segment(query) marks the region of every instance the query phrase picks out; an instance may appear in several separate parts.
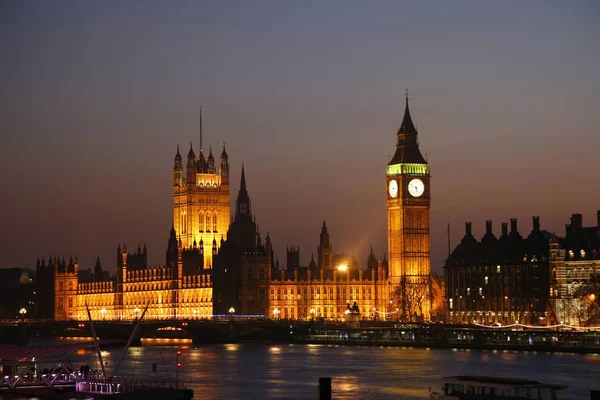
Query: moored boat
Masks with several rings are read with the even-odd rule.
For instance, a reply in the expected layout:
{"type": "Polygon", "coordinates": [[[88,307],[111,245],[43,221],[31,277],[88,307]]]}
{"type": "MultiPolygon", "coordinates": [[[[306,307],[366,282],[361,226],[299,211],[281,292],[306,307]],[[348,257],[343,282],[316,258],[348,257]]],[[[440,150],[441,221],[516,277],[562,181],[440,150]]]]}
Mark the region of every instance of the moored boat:
{"type": "Polygon", "coordinates": [[[532,380],[494,377],[476,376],[455,376],[444,378],[444,385],[441,391],[430,391],[430,400],[492,400],[515,399],[523,400],[530,399],[557,400],[556,392],[567,388],[567,386],[554,384],[547,384],[532,380]]]}

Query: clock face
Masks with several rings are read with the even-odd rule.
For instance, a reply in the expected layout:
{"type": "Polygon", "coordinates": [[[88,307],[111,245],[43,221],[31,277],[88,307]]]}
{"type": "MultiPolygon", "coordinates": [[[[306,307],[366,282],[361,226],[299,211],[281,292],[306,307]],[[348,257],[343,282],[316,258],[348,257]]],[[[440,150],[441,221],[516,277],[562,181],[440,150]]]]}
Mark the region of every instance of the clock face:
{"type": "Polygon", "coordinates": [[[397,196],[398,192],[398,185],[396,180],[390,180],[388,186],[389,197],[395,198],[397,196]]]}
{"type": "Polygon", "coordinates": [[[408,190],[410,194],[414,197],[420,197],[424,192],[424,183],[419,179],[413,179],[409,182],[408,186],[408,190]]]}

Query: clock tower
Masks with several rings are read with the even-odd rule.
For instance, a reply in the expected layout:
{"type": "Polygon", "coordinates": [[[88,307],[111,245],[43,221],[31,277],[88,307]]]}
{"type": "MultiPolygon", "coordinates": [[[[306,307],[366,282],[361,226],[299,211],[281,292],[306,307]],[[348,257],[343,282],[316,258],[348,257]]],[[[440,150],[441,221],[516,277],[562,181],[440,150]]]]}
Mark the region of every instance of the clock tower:
{"type": "Polygon", "coordinates": [[[415,314],[420,318],[429,319],[431,297],[430,264],[430,234],[429,221],[430,199],[430,172],[429,165],[420,152],[418,142],[418,134],[410,115],[407,91],[405,110],[402,123],[397,133],[397,142],[395,154],[388,164],[386,174],[386,199],[388,230],[388,259],[390,282],[390,302],[395,301],[404,317],[412,318],[415,314]]]}

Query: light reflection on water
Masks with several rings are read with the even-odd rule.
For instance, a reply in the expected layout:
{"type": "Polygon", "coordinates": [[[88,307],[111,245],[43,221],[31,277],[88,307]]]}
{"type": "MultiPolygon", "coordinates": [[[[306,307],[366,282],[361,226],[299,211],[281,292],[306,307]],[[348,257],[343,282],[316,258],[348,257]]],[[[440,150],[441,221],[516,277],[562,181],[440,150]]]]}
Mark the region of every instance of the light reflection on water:
{"type": "MultiPolygon", "coordinates": [[[[228,344],[200,346],[181,349],[179,379],[194,390],[194,399],[251,399],[262,398],[285,399],[317,399],[319,377],[331,377],[334,399],[428,399],[428,387],[438,389],[443,384],[441,377],[460,374],[483,375],[538,379],[544,382],[569,385],[569,389],[559,393],[559,399],[588,400],[592,389],[600,389],[597,378],[600,374],[600,356],[559,353],[441,349],[417,349],[386,347],[356,347],[313,345],[228,344]]],[[[135,378],[155,376],[151,371],[152,362],[158,365],[158,376],[175,378],[176,348],[130,348],[119,374],[130,375],[135,372],[135,378]]],[[[110,349],[104,358],[111,366],[119,357],[121,349],[110,349]]],[[[92,363],[95,357],[93,352],[76,356],[75,366],[85,362],[92,363]]]]}

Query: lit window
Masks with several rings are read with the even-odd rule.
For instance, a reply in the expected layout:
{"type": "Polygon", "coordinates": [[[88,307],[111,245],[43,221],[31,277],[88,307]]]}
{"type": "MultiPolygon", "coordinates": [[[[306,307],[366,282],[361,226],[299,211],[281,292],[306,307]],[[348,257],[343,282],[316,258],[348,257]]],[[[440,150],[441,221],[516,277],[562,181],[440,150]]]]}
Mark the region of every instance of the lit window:
{"type": "Polygon", "coordinates": [[[496,269],[497,273],[500,273],[501,271],[501,266],[499,265],[498,264],[496,269]]]}
{"type": "Polygon", "coordinates": [[[449,309],[451,309],[452,311],[453,307],[453,300],[451,297],[449,300],[449,309]]]}
{"type": "Polygon", "coordinates": [[[488,284],[488,276],[485,276],[484,280],[486,285],[488,284]]]}
{"type": "Polygon", "coordinates": [[[201,212],[199,215],[199,232],[203,232],[204,231],[203,227],[204,229],[203,222],[204,222],[203,215],[201,212]]]}
{"type": "Polygon", "coordinates": [[[210,215],[207,214],[206,216],[205,223],[205,228],[206,232],[210,232],[210,224],[211,220],[210,219],[210,215]]]}
{"type": "Polygon", "coordinates": [[[214,213],[212,218],[213,222],[213,232],[217,232],[217,215],[215,214],[214,213]]]}

